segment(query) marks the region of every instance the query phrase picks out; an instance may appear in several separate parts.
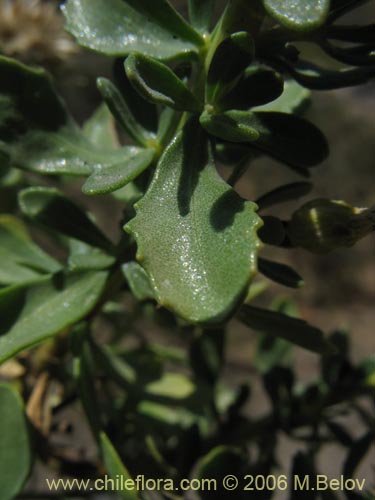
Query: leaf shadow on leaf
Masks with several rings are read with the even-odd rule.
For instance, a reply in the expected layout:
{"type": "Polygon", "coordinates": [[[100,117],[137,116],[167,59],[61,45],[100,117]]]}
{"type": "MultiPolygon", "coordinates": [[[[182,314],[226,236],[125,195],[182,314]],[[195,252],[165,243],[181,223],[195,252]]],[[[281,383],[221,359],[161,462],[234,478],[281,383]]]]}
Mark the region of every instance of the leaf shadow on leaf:
{"type": "Polygon", "coordinates": [[[183,136],[183,154],[182,167],[178,190],[178,203],[179,211],[181,216],[187,216],[191,209],[191,201],[200,176],[201,172],[207,164],[209,160],[208,149],[208,139],[206,135],[202,130],[197,119],[193,119],[185,125],[183,136]]]}
{"type": "Polygon", "coordinates": [[[213,205],[211,209],[210,216],[210,222],[213,228],[217,232],[225,231],[224,230],[232,225],[237,214],[244,210],[245,206],[245,201],[234,190],[225,192],[213,205]]]}
{"type": "Polygon", "coordinates": [[[12,290],[9,290],[4,296],[0,298],[0,314],[1,318],[0,327],[0,336],[6,334],[12,327],[18,319],[25,305],[26,297],[26,288],[17,287],[12,290]]]}

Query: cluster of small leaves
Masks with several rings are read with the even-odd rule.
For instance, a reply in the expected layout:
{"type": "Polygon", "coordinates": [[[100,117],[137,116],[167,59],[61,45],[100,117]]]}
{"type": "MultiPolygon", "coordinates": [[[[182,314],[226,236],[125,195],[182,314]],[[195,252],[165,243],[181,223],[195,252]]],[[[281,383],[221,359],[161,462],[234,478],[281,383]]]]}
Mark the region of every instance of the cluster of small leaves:
{"type": "MultiPolygon", "coordinates": [[[[258,257],[262,243],[285,247],[297,246],[320,253],[351,245],[374,228],[374,213],[326,200],[314,200],[300,207],[287,222],[263,213],[263,209],[307,195],[313,186],[307,180],[278,187],[259,197],[256,203],[241,198],[233,188],[251,160],[267,154],[305,177],[329,154],[323,133],[298,115],[309,97],[306,88],[328,89],[362,83],[375,76],[373,28],[335,25],[335,21],[362,2],[350,0],[284,2],[236,0],[230,1],[211,30],[215,3],[211,0],[189,0],[189,23],[165,0],[67,0],[63,7],[68,29],[81,45],[115,58],[113,80],[98,77],[97,86],[104,103],[81,128],[65,107],[46,72],[0,56],[0,318],[0,363],[52,337],[70,336],[77,391],[82,400],[108,469],[124,470],[108,439],[114,431],[125,442],[121,454],[132,457],[134,465],[158,456],[160,468],[183,476],[207,452],[202,464],[221,463],[220,454],[243,457],[239,451],[215,449],[246,400],[246,390],[240,390],[229,402],[217,402],[216,384],[222,353],[223,324],[238,311],[238,318],[250,328],[332,358],[332,343],[316,328],[281,311],[264,310],[244,303],[257,289],[252,285],[257,269],[269,279],[294,288],[302,285],[302,278],[289,266],[258,257]],[[90,331],[96,317],[115,319],[116,306],[121,308],[122,293],[131,294],[143,309],[143,300],[163,307],[177,315],[176,324],[212,326],[193,341],[190,360],[178,354],[179,363],[192,365],[194,382],[176,374],[162,376],[162,364],[174,356],[168,351],[157,354],[147,344],[121,354],[93,342],[90,331]],[[121,234],[116,244],[104,234],[90,215],[63,192],[72,177],[84,177],[83,194],[113,196],[124,204],[121,234]],[[352,67],[341,70],[325,70],[303,60],[294,44],[305,41],[318,45],[334,59],[352,67]],[[150,426],[149,459],[132,452],[142,428],[133,430],[137,421],[150,426]],[[118,398],[94,393],[92,380],[100,375],[124,391],[118,398]],[[30,231],[38,231],[58,245],[63,257],[53,257],[31,238],[30,231]],[[183,464],[173,462],[179,450],[191,441],[197,443],[183,464]],[[217,162],[227,163],[232,170],[227,182],[216,171],[217,162]],[[173,428],[177,437],[164,447],[162,436],[169,437],[173,428]],[[332,40],[351,42],[350,48],[332,45],[332,40]],[[129,415],[129,435],[122,418],[129,415]],[[104,396],[109,414],[106,418],[102,400],[104,396]]],[[[4,386],[0,396],[18,417],[17,427],[26,429],[21,406],[12,389],[4,386]]],[[[22,485],[31,461],[25,451],[23,475],[5,475],[7,500],[22,485]]],[[[288,385],[291,394],[290,374],[282,370],[270,377],[288,385]]],[[[272,424],[285,430],[298,424],[275,417],[272,424]]],[[[21,447],[28,447],[26,431],[16,435],[21,447]]],[[[267,468],[272,466],[273,449],[268,443],[267,468]]],[[[8,448],[7,434],[0,445],[0,458],[8,448]]],[[[300,396],[293,395],[286,404],[301,405],[300,396]]],[[[3,413],[4,426],[12,425],[7,411],[3,413]]],[[[358,387],[366,385],[360,367],[358,387]]],[[[316,397],[320,409],[329,403],[316,397]]],[[[251,430],[255,422],[244,422],[245,429],[251,430]]],[[[280,390],[267,386],[272,397],[280,390]]]]}

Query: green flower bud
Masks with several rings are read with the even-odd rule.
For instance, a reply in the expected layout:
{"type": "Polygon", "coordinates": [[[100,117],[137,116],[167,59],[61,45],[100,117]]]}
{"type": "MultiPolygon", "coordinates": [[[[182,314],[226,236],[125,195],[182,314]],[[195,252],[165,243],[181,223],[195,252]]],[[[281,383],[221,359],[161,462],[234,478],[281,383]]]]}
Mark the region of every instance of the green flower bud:
{"type": "Polygon", "coordinates": [[[294,213],[291,220],[288,225],[287,232],[292,244],[295,246],[304,248],[314,253],[327,253],[339,247],[351,247],[360,239],[374,231],[375,225],[375,207],[368,209],[355,208],[342,201],[322,199],[316,199],[305,204],[294,213]]]}

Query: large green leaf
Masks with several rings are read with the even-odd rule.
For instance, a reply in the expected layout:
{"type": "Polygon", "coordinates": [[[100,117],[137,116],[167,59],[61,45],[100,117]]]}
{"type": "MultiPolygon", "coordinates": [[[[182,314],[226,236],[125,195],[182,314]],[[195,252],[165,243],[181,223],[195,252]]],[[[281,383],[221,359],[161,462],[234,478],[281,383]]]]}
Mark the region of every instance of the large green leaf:
{"type": "Polygon", "coordinates": [[[88,272],[83,274],[60,275],[31,286],[24,286],[7,288],[0,291],[0,314],[2,318],[2,323],[0,331],[0,363],[19,352],[40,342],[83,318],[96,304],[103,290],[107,276],[107,272],[88,272]]]}
{"type": "Polygon", "coordinates": [[[239,312],[239,319],[249,327],[261,332],[280,337],[302,347],[315,352],[322,353],[327,353],[331,351],[331,346],[319,329],[308,324],[306,321],[288,316],[279,312],[272,311],[258,308],[248,305],[244,305],[239,312]]]}
{"type": "Polygon", "coordinates": [[[5,285],[28,282],[40,278],[45,274],[55,272],[61,268],[60,264],[40,249],[37,245],[33,243],[23,223],[13,216],[7,215],[0,215],[0,284],[5,285]]]}
{"type": "Polygon", "coordinates": [[[89,245],[103,249],[110,252],[113,250],[113,245],[82,209],[58,190],[53,188],[37,187],[23,189],[19,194],[19,204],[22,212],[33,220],[62,234],[83,241],[89,245]]]}
{"type": "Polygon", "coordinates": [[[2,431],[0,435],[0,488],[2,500],[12,500],[21,490],[30,470],[31,464],[31,454],[27,423],[21,399],[12,387],[6,384],[0,384],[0,427],[2,431]]]}
{"type": "Polygon", "coordinates": [[[256,255],[260,243],[255,233],[261,222],[255,213],[255,205],[240,198],[216,173],[206,136],[195,121],[190,121],[174,139],[159,162],[154,178],[146,195],[136,204],[137,216],[124,228],[135,236],[138,244],[137,258],[149,275],[158,301],[164,306],[191,322],[218,322],[226,318],[246,294],[248,286],[256,267],[256,255]]]}
{"type": "Polygon", "coordinates": [[[133,51],[138,51],[153,57],[161,59],[169,59],[183,55],[188,56],[192,53],[197,52],[197,47],[203,43],[201,35],[190,26],[171,6],[166,0],[92,0],[68,0],[63,9],[67,22],[67,28],[77,39],[81,45],[109,55],[126,55],[133,51]]]}
{"type": "Polygon", "coordinates": [[[168,66],[148,56],[132,52],[126,60],[125,65],[126,74],[134,87],[142,97],[148,101],[169,106],[177,110],[196,112],[202,109],[202,105],[188,88],[168,66]]]}
{"type": "Polygon", "coordinates": [[[330,0],[263,0],[264,5],[268,13],[284,26],[292,30],[307,31],[315,29],[324,23],[328,14],[330,5],[330,0]]]}
{"type": "Polygon", "coordinates": [[[0,56],[0,154],[7,157],[12,166],[45,174],[59,174],[86,175],[92,173],[94,166],[109,166],[125,162],[127,154],[127,148],[113,150],[110,142],[105,149],[102,143],[95,144],[89,141],[84,133],[80,129],[65,109],[59,97],[55,92],[47,73],[40,69],[32,69],[14,60],[0,56]]]}

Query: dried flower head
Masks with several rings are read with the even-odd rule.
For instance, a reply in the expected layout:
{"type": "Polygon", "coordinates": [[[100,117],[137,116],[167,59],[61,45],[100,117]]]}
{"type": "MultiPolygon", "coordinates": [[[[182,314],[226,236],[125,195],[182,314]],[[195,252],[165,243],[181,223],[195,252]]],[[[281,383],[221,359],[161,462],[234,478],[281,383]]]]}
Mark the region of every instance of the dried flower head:
{"type": "Polygon", "coordinates": [[[17,58],[27,63],[38,64],[48,66],[55,65],[65,60],[77,51],[77,46],[64,30],[64,22],[55,2],[48,3],[41,0],[0,0],[0,52],[4,55],[17,58]]]}

